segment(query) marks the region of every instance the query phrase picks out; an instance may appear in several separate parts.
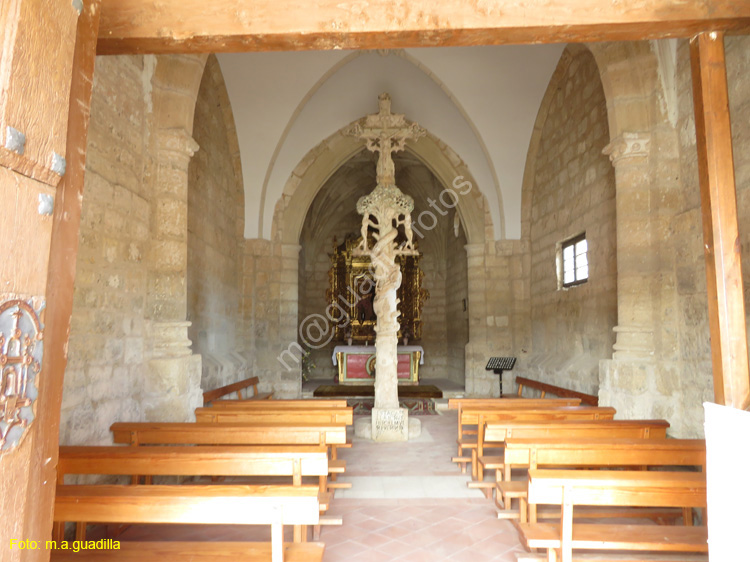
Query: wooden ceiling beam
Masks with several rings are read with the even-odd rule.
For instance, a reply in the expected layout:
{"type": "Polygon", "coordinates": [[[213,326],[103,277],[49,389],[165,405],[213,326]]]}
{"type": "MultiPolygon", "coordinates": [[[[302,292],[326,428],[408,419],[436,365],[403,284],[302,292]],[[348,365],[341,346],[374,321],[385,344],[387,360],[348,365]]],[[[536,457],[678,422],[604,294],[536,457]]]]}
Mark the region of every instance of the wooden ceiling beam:
{"type": "Polygon", "coordinates": [[[98,54],[177,53],[405,48],[423,46],[456,46],[634,40],[674,37],[689,37],[701,31],[750,32],[750,0],[629,0],[621,2],[597,0],[490,0],[471,2],[464,0],[362,0],[356,3],[337,0],[172,0],[103,0],[98,54]]]}

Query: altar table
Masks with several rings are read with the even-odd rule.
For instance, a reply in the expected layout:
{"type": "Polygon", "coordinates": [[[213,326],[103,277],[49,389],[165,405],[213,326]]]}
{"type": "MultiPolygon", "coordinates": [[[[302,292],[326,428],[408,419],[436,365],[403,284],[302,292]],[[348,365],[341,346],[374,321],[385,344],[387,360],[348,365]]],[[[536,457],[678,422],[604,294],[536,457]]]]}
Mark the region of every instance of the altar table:
{"type": "MultiPolygon", "coordinates": [[[[333,365],[338,367],[338,384],[374,384],[375,364],[375,346],[336,346],[333,351],[332,358],[333,365]]],[[[419,383],[419,365],[424,364],[424,351],[422,346],[398,346],[397,351],[398,362],[397,367],[398,384],[411,384],[415,385],[419,383]]]]}

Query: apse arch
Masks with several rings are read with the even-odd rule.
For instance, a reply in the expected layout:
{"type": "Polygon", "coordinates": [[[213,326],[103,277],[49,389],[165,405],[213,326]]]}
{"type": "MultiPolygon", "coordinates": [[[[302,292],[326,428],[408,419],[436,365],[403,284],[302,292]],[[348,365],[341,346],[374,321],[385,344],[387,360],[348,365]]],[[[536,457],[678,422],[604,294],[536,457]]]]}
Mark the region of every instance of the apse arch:
{"type": "MultiPolygon", "coordinates": [[[[344,133],[349,124],[321,142],[307,153],[294,169],[284,188],[282,196],[276,203],[272,225],[272,239],[283,244],[298,245],[306,216],[314,198],[330,177],[343,165],[363,149],[364,145],[362,141],[344,133]]],[[[456,208],[469,244],[484,244],[487,230],[492,230],[492,219],[487,209],[487,201],[468,167],[452,149],[429,132],[417,142],[408,144],[406,150],[415,156],[431,171],[444,187],[457,186],[466,181],[470,182],[471,190],[464,186],[459,188],[467,193],[460,196],[456,208]]]]}
{"type": "MultiPolygon", "coordinates": [[[[325,81],[305,105],[293,123],[283,147],[278,152],[274,168],[269,177],[262,211],[265,215],[263,230],[258,236],[273,239],[273,221],[268,221],[275,210],[275,203],[284,192],[284,187],[295,166],[321,137],[332,133],[356,119],[375,110],[377,93],[388,91],[394,100],[394,111],[405,114],[451,145],[472,170],[473,176],[482,187],[488,202],[487,209],[493,214],[492,226],[502,233],[503,225],[497,190],[492,188],[494,180],[480,140],[446,91],[430,76],[403,57],[397,56],[380,57],[376,54],[368,53],[353,58],[325,81]]],[[[247,235],[252,236],[253,221],[248,223],[247,235]]],[[[254,214],[258,211],[253,208],[248,211],[254,214]]]]}
{"type": "MultiPolygon", "coordinates": [[[[493,186],[493,192],[496,196],[499,213],[498,229],[501,238],[505,238],[505,213],[501,188],[497,172],[487,146],[480,132],[466,110],[454,94],[448,87],[428,66],[402,49],[379,51],[382,56],[394,55],[407,61],[436,84],[448,98],[473,133],[484,157],[493,186]]],[[[261,189],[260,200],[258,211],[258,236],[263,238],[266,212],[266,199],[269,189],[269,183],[280,153],[290,135],[293,126],[311,99],[331,77],[344,67],[359,57],[371,54],[366,51],[356,51],[337,62],[312,86],[299,103],[290,117],[276,145],[272,156],[268,164],[261,189]]]]}

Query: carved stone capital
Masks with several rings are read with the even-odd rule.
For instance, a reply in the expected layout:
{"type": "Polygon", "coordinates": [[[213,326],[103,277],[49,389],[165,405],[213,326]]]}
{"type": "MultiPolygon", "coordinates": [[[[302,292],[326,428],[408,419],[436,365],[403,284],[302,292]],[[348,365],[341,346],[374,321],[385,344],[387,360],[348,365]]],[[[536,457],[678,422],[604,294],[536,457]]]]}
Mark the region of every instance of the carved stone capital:
{"type": "Polygon", "coordinates": [[[625,132],[611,141],[602,151],[603,154],[608,155],[613,165],[616,167],[622,163],[633,162],[648,158],[650,150],[650,145],[651,135],[647,133],[633,133],[625,132]]]}
{"type": "Polygon", "coordinates": [[[195,154],[199,148],[198,144],[186,130],[182,128],[171,128],[158,131],[157,136],[158,149],[161,151],[171,152],[190,158],[195,154]]]}

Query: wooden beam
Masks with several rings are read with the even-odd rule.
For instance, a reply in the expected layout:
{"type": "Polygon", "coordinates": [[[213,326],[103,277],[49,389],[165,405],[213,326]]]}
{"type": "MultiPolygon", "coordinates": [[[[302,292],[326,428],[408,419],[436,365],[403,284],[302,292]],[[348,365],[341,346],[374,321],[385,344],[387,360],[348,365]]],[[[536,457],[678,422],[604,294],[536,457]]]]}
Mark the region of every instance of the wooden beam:
{"type": "Polygon", "coordinates": [[[252,0],[104,0],[98,46],[98,54],[267,51],[284,50],[404,48],[423,46],[458,46],[499,44],[609,41],[691,36],[698,32],[716,30],[746,32],[750,31],[750,0],[629,0],[625,2],[594,0],[497,0],[485,2],[468,2],[464,0],[413,0],[397,3],[392,0],[369,0],[365,2],[342,2],[338,0],[252,0]]]}
{"type": "Polygon", "coordinates": [[[738,229],[737,206],[723,33],[710,32],[697,35],[690,41],[693,89],[706,266],[715,402],[743,409],[750,405],[750,378],[741,261],[741,247],[738,229]]]}

